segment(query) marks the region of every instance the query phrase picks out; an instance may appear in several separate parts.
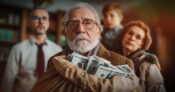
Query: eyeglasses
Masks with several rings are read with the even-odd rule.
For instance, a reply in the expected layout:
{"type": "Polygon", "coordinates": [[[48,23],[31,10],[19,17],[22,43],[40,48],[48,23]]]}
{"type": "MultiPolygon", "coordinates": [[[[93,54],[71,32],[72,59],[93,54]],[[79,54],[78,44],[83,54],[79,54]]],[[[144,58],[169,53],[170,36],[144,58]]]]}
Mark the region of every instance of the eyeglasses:
{"type": "MultiPolygon", "coordinates": [[[[84,19],[82,22],[82,24],[84,28],[84,29],[89,30],[93,28],[95,23],[96,24],[97,24],[95,20],[94,22],[92,19],[84,19]]],[[[69,20],[66,25],[69,27],[67,28],[72,28],[73,29],[77,28],[80,23],[80,21],[76,20],[69,20]]]]}
{"type": "Polygon", "coordinates": [[[41,17],[37,16],[32,16],[32,19],[35,20],[43,19],[44,21],[48,21],[49,19],[49,18],[45,16],[41,17]]]}

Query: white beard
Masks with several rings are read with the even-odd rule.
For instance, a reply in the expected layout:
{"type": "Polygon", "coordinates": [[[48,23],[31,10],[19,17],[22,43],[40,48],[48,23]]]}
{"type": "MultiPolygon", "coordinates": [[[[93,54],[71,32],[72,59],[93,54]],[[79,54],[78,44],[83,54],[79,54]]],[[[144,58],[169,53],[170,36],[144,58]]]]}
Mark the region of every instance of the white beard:
{"type": "Polygon", "coordinates": [[[98,39],[91,40],[86,34],[82,33],[79,34],[75,37],[73,41],[70,42],[68,39],[68,44],[71,50],[82,54],[88,53],[87,52],[92,50],[97,44],[98,43],[98,39]]]}

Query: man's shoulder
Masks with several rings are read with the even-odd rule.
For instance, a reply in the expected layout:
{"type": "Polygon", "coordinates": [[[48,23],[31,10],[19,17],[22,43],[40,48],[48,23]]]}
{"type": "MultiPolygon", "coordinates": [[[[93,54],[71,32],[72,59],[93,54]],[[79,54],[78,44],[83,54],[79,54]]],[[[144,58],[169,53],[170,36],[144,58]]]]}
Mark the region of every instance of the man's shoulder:
{"type": "Polygon", "coordinates": [[[13,46],[12,47],[10,51],[10,56],[11,54],[14,55],[18,55],[22,52],[26,50],[26,48],[29,49],[28,46],[29,45],[28,40],[24,40],[24,41],[18,43],[13,46]]]}
{"type": "Polygon", "coordinates": [[[103,45],[102,43],[100,46],[100,50],[99,48],[100,52],[99,50],[100,56],[101,56],[105,58],[114,59],[118,59],[127,60],[131,60],[129,59],[124,56],[120,54],[106,49],[103,45]]]}
{"type": "Polygon", "coordinates": [[[29,39],[22,41],[16,44],[11,48],[15,49],[22,49],[20,48],[25,47],[29,45],[29,39]]]}
{"type": "Polygon", "coordinates": [[[100,47],[98,54],[99,56],[110,61],[112,64],[117,65],[127,64],[133,69],[134,66],[131,59],[129,59],[126,57],[115,52],[108,50],[101,44],[100,47]]]}
{"type": "Polygon", "coordinates": [[[54,59],[59,56],[63,56],[64,55],[64,51],[62,51],[58,53],[51,57],[48,62],[48,67],[51,67],[52,65],[53,59],[54,59]]]}
{"type": "Polygon", "coordinates": [[[111,51],[110,52],[110,57],[113,62],[111,63],[118,65],[122,64],[120,65],[124,64],[128,64],[132,69],[134,69],[134,65],[131,59],[128,58],[115,52],[111,51]]]}
{"type": "Polygon", "coordinates": [[[113,51],[109,51],[109,52],[111,55],[111,57],[119,57],[125,59],[129,59],[124,56],[118,53],[113,51]]]}
{"type": "Polygon", "coordinates": [[[109,51],[110,55],[110,59],[111,58],[123,61],[130,61],[132,60],[118,53],[111,51],[109,51]]]}
{"type": "Polygon", "coordinates": [[[56,54],[51,57],[50,57],[49,61],[58,56],[60,56],[64,55],[64,53],[63,55],[64,51],[63,51],[56,53],[56,54]]]}
{"type": "Polygon", "coordinates": [[[60,46],[57,44],[49,40],[47,40],[48,44],[53,48],[56,48],[62,50],[61,46],[60,46]]]}

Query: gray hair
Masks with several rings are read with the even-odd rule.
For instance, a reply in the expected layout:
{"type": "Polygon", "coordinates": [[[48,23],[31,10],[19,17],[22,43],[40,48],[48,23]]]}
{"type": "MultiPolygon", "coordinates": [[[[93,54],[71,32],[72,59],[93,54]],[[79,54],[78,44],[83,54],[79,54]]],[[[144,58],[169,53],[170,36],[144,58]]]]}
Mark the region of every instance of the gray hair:
{"type": "Polygon", "coordinates": [[[94,14],[97,21],[97,23],[100,27],[101,26],[100,17],[98,13],[97,12],[94,7],[89,4],[84,2],[81,2],[77,4],[68,11],[65,15],[63,20],[63,24],[66,25],[66,23],[68,20],[69,13],[75,9],[82,8],[86,8],[92,11],[94,14]]]}

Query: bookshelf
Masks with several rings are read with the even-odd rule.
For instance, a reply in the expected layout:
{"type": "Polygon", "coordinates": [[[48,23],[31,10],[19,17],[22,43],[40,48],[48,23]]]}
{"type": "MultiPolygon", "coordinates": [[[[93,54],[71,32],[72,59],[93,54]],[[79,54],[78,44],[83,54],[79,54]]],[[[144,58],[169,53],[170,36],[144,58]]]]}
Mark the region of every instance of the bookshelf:
{"type": "Polygon", "coordinates": [[[49,12],[49,16],[50,18],[49,22],[50,24],[49,28],[47,32],[48,34],[47,35],[48,39],[49,39],[54,42],[58,44],[58,45],[65,46],[67,43],[63,37],[63,30],[62,32],[63,24],[62,26],[63,17],[65,13],[66,12],[60,11],[56,11],[58,12],[49,12]]]}
{"type": "Polygon", "coordinates": [[[0,9],[1,13],[0,14],[0,82],[1,82],[4,72],[4,71],[8,57],[11,49],[13,45],[22,40],[21,37],[21,26],[22,24],[21,17],[23,17],[23,16],[22,12],[24,11],[23,8],[10,5],[0,4],[1,8],[0,9]]]}
{"type": "Polygon", "coordinates": [[[23,9],[19,7],[9,5],[1,4],[0,3],[1,8],[0,9],[1,13],[0,14],[0,64],[4,64],[5,60],[6,62],[11,48],[11,47],[18,42],[21,41],[21,24],[22,24],[21,20],[23,9]]]}

